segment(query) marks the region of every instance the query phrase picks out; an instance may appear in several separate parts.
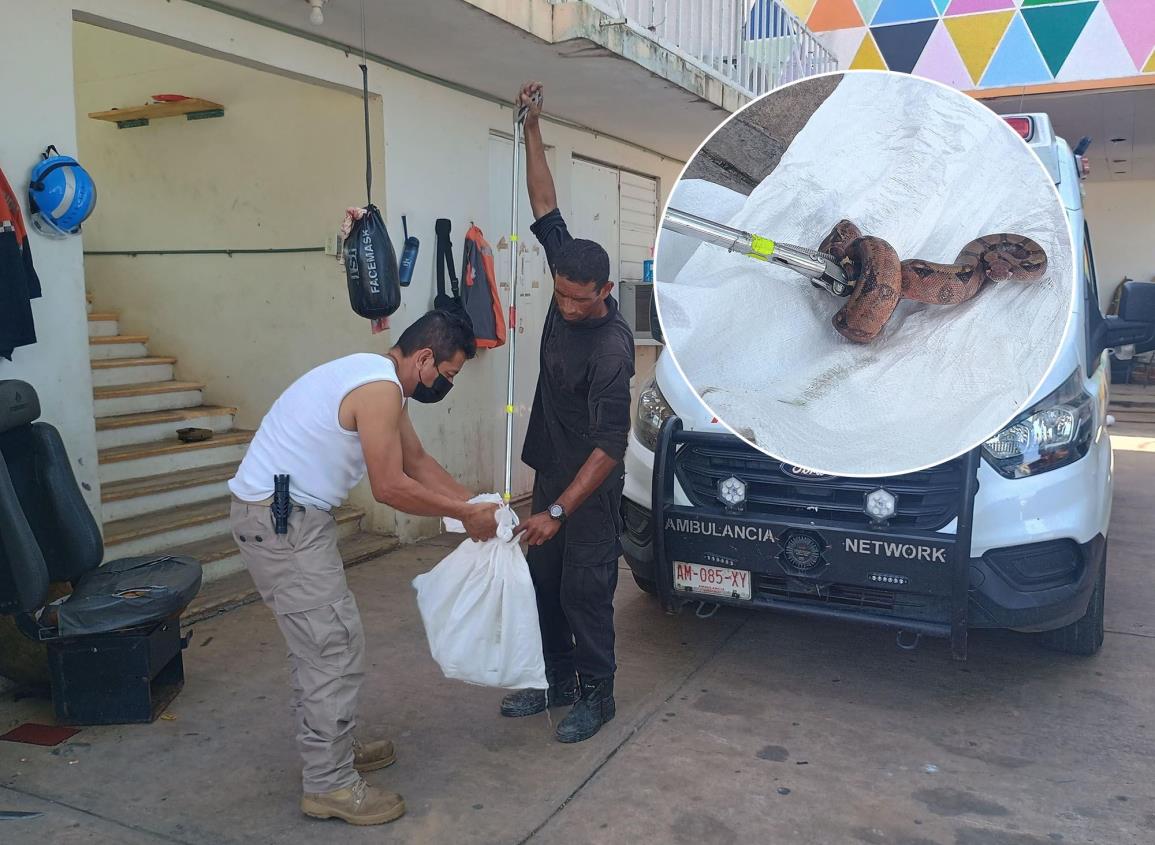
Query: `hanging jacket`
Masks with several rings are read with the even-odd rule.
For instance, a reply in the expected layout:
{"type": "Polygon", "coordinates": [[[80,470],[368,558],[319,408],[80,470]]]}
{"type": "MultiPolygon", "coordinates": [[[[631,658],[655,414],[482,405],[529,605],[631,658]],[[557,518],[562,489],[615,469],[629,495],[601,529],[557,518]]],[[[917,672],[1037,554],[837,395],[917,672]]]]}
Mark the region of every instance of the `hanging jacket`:
{"type": "Polygon", "coordinates": [[[30,246],[18,199],[1,169],[0,171],[0,357],[10,360],[15,348],[36,343],[36,336],[30,300],[41,297],[41,285],[33,265],[30,246]]]}
{"type": "Polygon", "coordinates": [[[497,348],[506,342],[506,328],[497,287],[492,250],[479,228],[474,225],[467,231],[463,255],[464,286],[461,295],[464,308],[472,321],[478,348],[497,348]]]}

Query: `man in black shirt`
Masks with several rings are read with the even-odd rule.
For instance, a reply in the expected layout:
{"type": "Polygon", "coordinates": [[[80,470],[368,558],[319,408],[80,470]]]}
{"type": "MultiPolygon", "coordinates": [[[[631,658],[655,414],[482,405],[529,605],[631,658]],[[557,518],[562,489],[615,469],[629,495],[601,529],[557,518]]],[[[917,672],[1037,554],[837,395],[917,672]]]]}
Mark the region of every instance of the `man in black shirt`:
{"type": "Polygon", "coordinates": [[[555,731],[560,742],[579,742],[592,736],[614,716],[613,679],[615,674],[613,604],[621,551],[623,467],[630,421],[630,380],[633,374],[633,335],[611,295],[609,255],[598,243],[572,238],[560,213],[540,131],[541,101],[531,100],[542,85],[530,82],[521,90],[517,104],[530,106],[524,125],[528,190],[535,222],[531,229],[544,248],[554,280],[554,293],[542,332],[539,375],[521,459],[536,471],[531,516],[517,528],[530,547],[526,556],[535,586],[549,689],[513,692],[502,700],[502,715],[527,716],[553,706],[574,705],[555,731]]]}

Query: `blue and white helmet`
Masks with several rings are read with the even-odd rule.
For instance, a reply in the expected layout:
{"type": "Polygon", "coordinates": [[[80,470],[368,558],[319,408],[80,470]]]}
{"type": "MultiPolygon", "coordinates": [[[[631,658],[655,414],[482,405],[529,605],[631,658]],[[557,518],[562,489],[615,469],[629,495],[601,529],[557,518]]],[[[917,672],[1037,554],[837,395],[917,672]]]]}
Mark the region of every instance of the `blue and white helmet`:
{"type": "Polygon", "coordinates": [[[28,194],[31,222],[38,231],[50,237],[62,237],[79,232],[81,224],[90,216],[95,207],[97,196],[93,180],[84,168],[73,158],[59,155],[54,146],[49,146],[42,155],[42,159],[32,170],[28,194]]]}

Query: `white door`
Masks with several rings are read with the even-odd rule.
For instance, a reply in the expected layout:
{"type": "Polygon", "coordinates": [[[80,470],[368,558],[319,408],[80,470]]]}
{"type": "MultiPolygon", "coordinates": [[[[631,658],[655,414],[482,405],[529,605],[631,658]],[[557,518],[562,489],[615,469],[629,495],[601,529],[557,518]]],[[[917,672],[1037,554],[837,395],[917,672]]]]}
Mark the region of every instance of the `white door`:
{"type": "Polygon", "coordinates": [[[619,171],[615,168],[576,158],[572,158],[571,203],[572,207],[566,217],[569,230],[574,237],[592,240],[603,246],[609,254],[612,280],[618,281],[619,255],[619,171]]]}
{"type": "MultiPolygon", "coordinates": [[[[518,262],[517,327],[515,381],[514,447],[512,453],[512,494],[515,499],[532,493],[533,471],[521,462],[520,456],[539,371],[539,348],[542,328],[552,294],[552,281],[544,253],[530,229],[534,220],[525,184],[524,148],[519,157],[517,251],[518,262]]],[[[489,148],[489,220],[486,232],[494,251],[495,268],[503,307],[508,317],[511,270],[510,261],[511,185],[513,144],[510,138],[491,133],[489,148]]],[[[510,343],[503,347],[483,354],[494,356],[494,406],[502,417],[495,430],[494,447],[498,456],[494,490],[504,488],[505,425],[503,409],[507,392],[507,370],[510,343]]],[[[552,150],[547,150],[547,157],[552,158],[552,150]]]]}

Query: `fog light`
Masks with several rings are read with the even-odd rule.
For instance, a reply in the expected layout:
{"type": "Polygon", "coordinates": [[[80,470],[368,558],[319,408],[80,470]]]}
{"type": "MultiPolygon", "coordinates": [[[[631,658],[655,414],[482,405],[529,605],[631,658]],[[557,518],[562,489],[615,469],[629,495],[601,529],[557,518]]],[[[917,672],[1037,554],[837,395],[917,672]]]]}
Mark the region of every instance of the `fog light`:
{"type": "Polygon", "coordinates": [[[741,510],[744,506],[746,499],[746,483],[737,478],[732,476],[717,482],[717,496],[725,505],[728,510],[741,510]]]}
{"type": "Polygon", "coordinates": [[[897,498],[882,487],[866,494],[865,499],[865,511],[870,518],[873,525],[882,525],[895,514],[897,498]]]}

